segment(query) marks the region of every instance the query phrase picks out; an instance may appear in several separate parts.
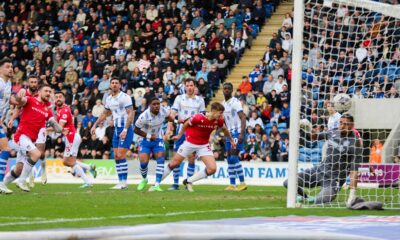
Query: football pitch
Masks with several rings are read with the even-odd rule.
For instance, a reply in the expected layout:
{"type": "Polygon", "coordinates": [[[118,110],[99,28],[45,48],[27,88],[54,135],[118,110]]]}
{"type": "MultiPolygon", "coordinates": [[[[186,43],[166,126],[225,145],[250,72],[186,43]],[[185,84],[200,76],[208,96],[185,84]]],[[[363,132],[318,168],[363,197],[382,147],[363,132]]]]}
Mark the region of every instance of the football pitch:
{"type": "MultiPolygon", "coordinates": [[[[13,231],[64,228],[81,228],[105,226],[125,226],[194,220],[204,220],[261,216],[286,216],[291,215],[304,216],[308,215],[319,216],[387,215],[398,215],[399,210],[371,211],[355,211],[344,209],[315,208],[311,209],[286,209],[286,190],[282,187],[272,187],[250,186],[248,190],[241,192],[227,192],[223,190],[225,186],[205,185],[194,185],[196,192],[190,193],[184,190],[177,191],[151,192],[136,192],[136,185],[130,185],[128,190],[110,190],[111,185],[96,185],[90,189],[79,189],[77,184],[52,184],[44,185],[36,184],[31,193],[22,192],[13,185],[14,194],[8,195],[0,195],[1,210],[0,221],[0,231],[13,231]]],[[[162,189],[167,189],[166,184],[162,189]]]]}

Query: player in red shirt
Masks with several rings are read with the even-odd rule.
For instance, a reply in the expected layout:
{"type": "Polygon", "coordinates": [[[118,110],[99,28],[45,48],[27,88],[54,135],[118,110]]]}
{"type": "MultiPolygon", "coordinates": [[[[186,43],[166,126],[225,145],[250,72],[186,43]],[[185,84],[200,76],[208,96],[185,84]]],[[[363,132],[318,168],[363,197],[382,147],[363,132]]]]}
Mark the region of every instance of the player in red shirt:
{"type": "MultiPolygon", "coordinates": [[[[42,171],[41,180],[42,184],[46,184],[47,182],[46,167],[45,154],[46,132],[46,126],[44,125],[41,129],[38,135],[38,137],[35,143],[36,146],[42,154],[40,158],[41,162],[41,167],[42,171]]],[[[30,96],[31,97],[38,97],[38,79],[36,75],[30,75],[28,78],[28,88],[25,93],[26,97],[30,96]]],[[[21,107],[16,106],[10,119],[7,125],[10,130],[14,124],[14,120],[19,117],[22,110],[21,107]]],[[[33,174],[30,177],[29,182],[29,186],[31,189],[34,185],[34,180],[35,178],[33,174]]],[[[50,107],[52,102],[48,102],[48,107],[50,107]]],[[[15,97],[12,96],[12,99],[15,100],[15,97]]],[[[22,169],[22,164],[20,166],[22,169]]],[[[16,170],[19,171],[21,170],[16,170]]]]}
{"type": "Polygon", "coordinates": [[[75,161],[79,151],[79,147],[81,142],[81,136],[77,132],[74,125],[74,120],[69,106],[65,104],[65,97],[63,92],[57,92],[55,95],[55,101],[57,108],[56,120],[63,129],[65,145],[64,157],[63,161],[64,165],[72,168],[76,175],[84,180],[84,185],[81,186],[81,188],[85,188],[92,187],[92,184],[89,179],[85,174],[84,169],[90,171],[95,178],[96,176],[95,165],[90,166],[87,164],[75,161]]]}
{"type": "Polygon", "coordinates": [[[233,150],[236,146],[229,132],[225,126],[223,117],[224,107],[222,104],[216,102],[211,105],[211,112],[207,112],[206,114],[196,114],[184,123],[178,135],[171,138],[175,141],[179,139],[185,132],[186,140],[179,148],[173,159],[167,166],[164,172],[163,178],[169,175],[172,170],[180,165],[182,161],[190,155],[194,153],[203,161],[206,166],[206,170],[197,172],[193,176],[186,179],[183,182],[189,192],[193,192],[192,183],[215,173],[216,169],[216,164],[214,156],[209,143],[209,139],[212,132],[218,128],[222,128],[225,136],[229,137],[232,144],[233,150]]]}
{"type": "Polygon", "coordinates": [[[25,158],[23,165],[22,173],[15,172],[15,169],[11,171],[7,181],[11,182],[19,176],[18,180],[16,183],[19,188],[24,191],[30,191],[30,188],[26,184],[26,179],[30,174],[33,167],[39,159],[41,155],[41,153],[34,144],[38,137],[39,131],[47,121],[54,129],[58,133],[62,133],[62,128],[56,121],[50,108],[48,108],[48,104],[52,89],[47,85],[42,85],[39,90],[39,95],[36,97],[26,96],[26,91],[22,88],[18,93],[15,100],[18,105],[22,107],[22,111],[18,128],[14,137],[14,141],[19,145],[19,149],[17,159],[25,158]]]}

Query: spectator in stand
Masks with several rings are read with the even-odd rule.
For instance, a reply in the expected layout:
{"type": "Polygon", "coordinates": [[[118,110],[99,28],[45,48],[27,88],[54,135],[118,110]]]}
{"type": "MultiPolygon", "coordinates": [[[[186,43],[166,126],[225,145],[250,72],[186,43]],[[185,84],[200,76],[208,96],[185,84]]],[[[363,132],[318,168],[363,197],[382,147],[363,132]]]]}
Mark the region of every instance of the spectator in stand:
{"type": "Polygon", "coordinates": [[[371,148],[370,151],[369,163],[380,164],[382,161],[382,155],[383,145],[380,141],[379,139],[375,139],[371,148]]]}
{"type": "Polygon", "coordinates": [[[247,76],[243,76],[242,79],[242,81],[240,85],[239,84],[239,89],[243,95],[247,95],[252,89],[252,86],[247,76]]]}
{"type": "Polygon", "coordinates": [[[252,113],[251,111],[251,116],[247,124],[247,126],[248,126],[254,129],[257,123],[258,124],[261,126],[265,126],[264,125],[261,119],[258,115],[257,111],[253,111],[252,113]]]}
{"type": "Polygon", "coordinates": [[[271,71],[271,76],[272,74],[273,79],[275,82],[278,81],[279,76],[284,76],[285,74],[283,69],[281,68],[280,63],[276,63],[274,66],[274,70],[271,71]]]}
{"type": "Polygon", "coordinates": [[[278,81],[274,84],[274,88],[273,89],[277,92],[275,93],[280,94],[283,90],[283,86],[286,85],[287,85],[287,84],[286,80],[285,80],[283,75],[279,75],[278,77],[278,81]]]}
{"type": "Polygon", "coordinates": [[[255,84],[258,79],[259,76],[263,74],[262,73],[260,70],[260,66],[258,65],[256,65],[253,71],[249,73],[250,83],[251,83],[253,88],[255,87],[255,84]]]}
{"type": "Polygon", "coordinates": [[[82,124],[83,128],[87,128],[89,126],[89,122],[93,123],[90,125],[94,125],[92,124],[98,119],[92,115],[92,111],[90,108],[87,112],[86,116],[82,118],[82,124]]]}

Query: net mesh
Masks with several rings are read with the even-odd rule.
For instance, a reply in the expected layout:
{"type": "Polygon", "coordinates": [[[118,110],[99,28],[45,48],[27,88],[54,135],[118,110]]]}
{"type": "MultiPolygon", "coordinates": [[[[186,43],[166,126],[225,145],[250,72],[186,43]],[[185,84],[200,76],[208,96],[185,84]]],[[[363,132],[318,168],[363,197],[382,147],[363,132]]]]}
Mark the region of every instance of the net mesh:
{"type": "MultiPolygon", "coordinates": [[[[353,130],[355,141],[344,138],[338,129],[341,114],[350,113],[357,119],[356,108],[367,101],[381,101],[377,108],[388,108],[387,99],[398,99],[400,72],[400,18],[386,16],[379,12],[372,11],[360,4],[353,6],[315,0],[305,0],[303,43],[301,109],[299,162],[310,162],[315,164],[314,169],[301,171],[298,178],[298,187],[305,192],[299,191],[298,200],[306,207],[344,207],[348,198],[349,174],[352,169],[354,160],[361,163],[358,167],[358,181],[357,196],[368,201],[382,201],[385,208],[400,208],[399,188],[398,183],[400,168],[398,163],[400,130],[398,125],[391,126],[383,124],[375,129],[377,125],[365,123],[359,128],[353,130]]],[[[369,113],[374,114],[374,108],[370,108],[369,113]]]]}

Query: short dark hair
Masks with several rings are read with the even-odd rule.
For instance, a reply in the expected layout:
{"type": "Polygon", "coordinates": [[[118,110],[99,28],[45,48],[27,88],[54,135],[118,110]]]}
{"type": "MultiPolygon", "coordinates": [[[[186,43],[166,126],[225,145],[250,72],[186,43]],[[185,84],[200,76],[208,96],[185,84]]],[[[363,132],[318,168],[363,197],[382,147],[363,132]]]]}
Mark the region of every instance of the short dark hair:
{"type": "Polygon", "coordinates": [[[56,93],[55,91],[55,95],[60,94],[64,96],[65,98],[65,94],[61,91],[57,91],[56,93]]]}
{"type": "Polygon", "coordinates": [[[231,86],[229,87],[233,88],[233,84],[229,82],[227,82],[222,85],[224,86],[231,86]]]}
{"type": "Polygon", "coordinates": [[[38,79],[38,76],[35,74],[30,74],[27,79],[35,78],[38,79]]]}
{"type": "Polygon", "coordinates": [[[12,60],[10,58],[6,57],[0,60],[0,67],[4,65],[6,63],[12,63],[12,60]]]}
{"type": "Polygon", "coordinates": [[[44,89],[42,88],[47,87],[51,88],[50,85],[46,84],[43,84],[39,86],[39,90],[44,89]]]}
{"type": "Polygon", "coordinates": [[[345,118],[345,119],[349,120],[349,121],[354,123],[354,117],[350,114],[346,113],[342,115],[341,118],[345,118]]]}
{"type": "Polygon", "coordinates": [[[219,102],[215,102],[211,104],[211,110],[222,111],[222,113],[225,109],[224,106],[220,103],[219,102]]]}
{"type": "Polygon", "coordinates": [[[115,76],[114,75],[111,79],[111,81],[116,80],[120,82],[121,84],[121,79],[119,77],[115,76]]]}
{"type": "Polygon", "coordinates": [[[186,85],[187,83],[192,82],[196,85],[196,83],[194,79],[192,78],[188,78],[184,80],[184,84],[186,85]]]}
{"type": "Polygon", "coordinates": [[[151,97],[150,103],[152,103],[154,101],[159,101],[161,100],[157,97],[153,97],[152,99],[151,97]]]}

